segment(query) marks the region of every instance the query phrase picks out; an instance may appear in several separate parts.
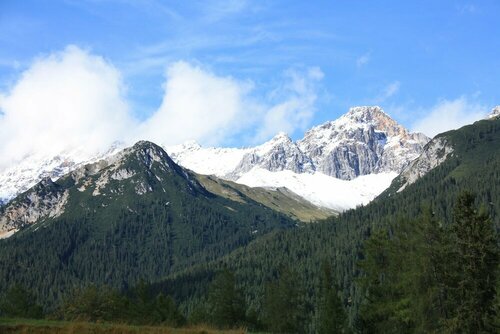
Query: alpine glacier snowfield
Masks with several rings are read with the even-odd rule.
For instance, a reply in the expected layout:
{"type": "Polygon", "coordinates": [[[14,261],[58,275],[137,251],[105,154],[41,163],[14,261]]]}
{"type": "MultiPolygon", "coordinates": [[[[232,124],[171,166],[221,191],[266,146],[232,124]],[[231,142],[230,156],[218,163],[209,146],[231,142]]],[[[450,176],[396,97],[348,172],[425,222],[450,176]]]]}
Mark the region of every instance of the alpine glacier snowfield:
{"type": "Polygon", "coordinates": [[[224,176],[234,171],[246,153],[252,149],[230,148],[215,148],[217,147],[202,148],[196,141],[190,141],[180,145],[164,147],[167,152],[172,159],[183,166],[192,170],[200,174],[209,175],[214,175],[220,177],[224,176]]]}
{"type": "Polygon", "coordinates": [[[316,205],[332,209],[338,211],[342,211],[367,204],[388,187],[392,181],[398,174],[395,172],[390,172],[360,176],[352,180],[345,180],[339,179],[317,172],[313,174],[307,173],[298,174],[287,170],[275,172],[271,172],[261,168],[254,168],[236,181],[237,182],[252,187],[265,187],[272,188],[285,187],[316,205]]]}

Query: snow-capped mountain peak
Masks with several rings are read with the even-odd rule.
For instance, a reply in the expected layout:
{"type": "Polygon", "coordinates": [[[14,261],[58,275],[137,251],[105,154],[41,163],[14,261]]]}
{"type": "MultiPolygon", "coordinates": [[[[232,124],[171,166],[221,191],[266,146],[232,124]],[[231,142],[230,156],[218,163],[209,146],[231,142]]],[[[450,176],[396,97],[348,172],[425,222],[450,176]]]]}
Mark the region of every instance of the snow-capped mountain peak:
{"type": "Polygon", "coordinates": [[[273,172],[285,170],[289,170],[296,173],[313,172],[314,166],[311,161],[300,149],[285,132],[280,132],[268,142],[249,150],[244,154],[240,162],[232,172],[225,176],[230,179],[236,180],[244,174],[257,167],[273,172]]]}
{"type": "Polygon", "coordinates": [[[500,104],[499,106],[495,106],[492,110],[488,116],[488,119],[491,119],[500,117],[500,104]]]}
{"type": "Polygon", "coordinates": [[[334,177],[348,180],[363,175],[382,172],[399,172],[421,153],[424,146],[429,140],[424,134],[411,133],[401,125],[391,118],[379,106],[362,106],[352,108],[338,119],[315,127],[308,131],[298,145],[302,151],[311,158],[317,170],[334,177]]]}
{"type": "Polygon", "coordinates": [[[40,153],[30,155],[18,163],[0,172],[0,205],[7,202],[13,198],[18,194],[27,190],[43,179],[48,177],[55,180],[85,164],[95,162],[117,153],[125,147],[124,142],[114,142],[110,147],[100,152],[89,153],[87,150],[83,150],[78,148],[61,152],[55,156],[49,157],[40,153]]]}
{"type": "Polygon", "coordinates": [[[293,141],[292,140],[288,135],[288,134],[284,132],[280,132],[268,141],[260,145],[255,147],[252,151],[259,154],[265,154],[273,150],[277,147],[280,146],[284,146],[293,145],[293,141]]]}

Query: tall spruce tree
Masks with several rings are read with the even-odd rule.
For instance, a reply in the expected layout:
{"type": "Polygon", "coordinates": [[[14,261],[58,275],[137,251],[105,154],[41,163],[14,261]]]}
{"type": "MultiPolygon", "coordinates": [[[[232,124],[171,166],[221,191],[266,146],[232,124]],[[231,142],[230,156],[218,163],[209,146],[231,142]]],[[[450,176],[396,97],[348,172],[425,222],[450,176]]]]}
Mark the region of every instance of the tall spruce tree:
{"type": "Polygon", "coordinates": [[[216,276],[210,287],[208,302],[208,316],[210,321],[215,325],[221,328],[232,328],[243,324],[245,320],[245,313],[246,309],[245,305],[245,301],[241,292],[236,286],[236,281],[233,273],[226,269],[216,276]]]}
{"type": "Polygon", "coordinates": [[[436,218],[430,206],[424,206],[422,215],[413,224],[411,241],[413,245],[411,254],[406,257],[408,261],[412,263],[407,274],[412,278],[410,284],[408,293],[412,301],[412,313],[414,320],[416,332],[435,333],[443,332],[443,324],[450,312],[449,308],[450,306],[446,299],[445,286],[450,266],[449,260],[451,243],[449,235],[442,225],[436,218]]]}
{"type": "Polygon", "coordinates": [[[348,325],[347,316],[341,301],[338,295],[338,290],[333,279],[331,266],[327,261],[322,264],[321,272],[320,293],[318,306],[317,333],[322,334],[339,333],[339,334],[348,332],[348,325]]]}
{"type": "Polygon", "coordinates": [[[358,332],[365,333],[407,333],[411,327],[409,323],[410,322],[408,309],[409,302],[402,269],[402,266],[406,260],[404,249],[399,249],[402,243],[396,243],[388,237],[388,231],[377,231],[364,243],[365,259],[360,262],[359,266],[364,271],[364,276],[360,280],[361,286],[365,293],[365,299],[363,303],[360,307],[360,314],[356,325],[358,332]]]}
{"type": "Polygon", "coordinates": [[[263,322],[271,333],[304,333],[305,309],[303,298],[303,290],[295,272],[292,271],[288,268],[281,268],[278,280],[271,282],[266,285],[263,309],[263,322]]]}
{"type": "Polygon", "coordinates": [[[454,246],[451,260],[455,260],[456,271],[453,284],[449,288],[450,299],[456,306],[455,311],[448,323],[448,331],[456,333],[481,333],[496,332],[493,328],[494,306],[499,260],[498,239],[491,220],[484,209],[478,210],[475,205],[475,196],[468,192],[463,192],[457,199],[454,212],[454,220],[452,228],[452,234],[454,246]]]}

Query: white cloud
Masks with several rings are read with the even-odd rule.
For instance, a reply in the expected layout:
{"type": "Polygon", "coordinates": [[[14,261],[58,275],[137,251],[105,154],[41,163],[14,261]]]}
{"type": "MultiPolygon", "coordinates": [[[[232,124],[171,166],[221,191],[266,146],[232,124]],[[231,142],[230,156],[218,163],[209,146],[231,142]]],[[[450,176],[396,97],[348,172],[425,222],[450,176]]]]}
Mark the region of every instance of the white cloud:
{"type": "Polygon", "coordinates": [[[254,97],[253,83],[217,75],[201,66],[179,61],[171,64],[166,71],[163,100],[159,108],[143,121],[134,118],[126,98],[124,85],[120,72],[106,60],[74,46],[70,46],[62,51],[35,60],[9,91],[0,93],[0,170],[18,162],[26,156],[37,153],[50,158],[65,151],[74,150],[90,155],[106,149],[116,140],[130,144],[139,139],[151,140],[159,144],[170,145],[193,139],[204,145],[220,145],[234,136],[243,135],[254,140],[264,140],[283,130],[290,134],[309,125],[314,112],[317,84],[324,76],[319,68],[311,68],[304,71],[290,70],[285,73],[285,82],[268,98],[259,100],[254,97]]]}
{"type": "Polygon", "coordinates": [[[288,70],[285,74],[288,79],[287,83],[273,95],[280,97],[282,102],[268,108],[263,118],[262,124],[258,130],[254,139],[255,143],[269,138],[274,135],[279,131],[283,131],[291,135],[297,130],[304,130],[310,123],[314,115],[315,109],[315,103],[317,98],[316,89],[317,83],[324,77],[323,73],[318,67],[308,69],[305,73],[294,70],[288,70]]]}
{"type": "Polygon", "coordinates": [[[167,70],[164,98],[158,111],[142,124],[140,133],[142,138],[166,145],[173,145],[193,139],[205,145],[219,145],[232,136],[250,128],[255,132],[252,141],[258,143],[271,137],[281,130],[290,134],[309,125],[314,113],[314,104],[316,100],[316,83],[324,77],[319,67],[308,68],[305,73],[295,70],[285,71],[285,82],[272,93],[271,101],[257,101],[252,97],[253,83],[240,81],[230,77],[221,77],[199,66],[182,61],[171,64],[167,70]]]}
{"type": "Polygon", "coordinates": [[[449,130],[456,129],[462,126],[473,123],[473,122],[486,117],[489,111],[489,110],[486,106],[470,101],[464,96],[463,96],[454,100],[442,100],[432,107],[425,117],[415,122],[412,127],[414,131],[422,132],[428,136],[433,137],[438,134],[449,130]]]}
{"type": "Polygon", "coordinates": [[[357,58],[356,63],[357,67],[360,68],[367,64],[370,61],[371,57],[371,53],[367,53],[357,58]]]}
{"type": "Polygon", "coordinates": [[[29,154],[37,153],[56,154],[68,149],[79,148],[85,151],[91,151],[108,146],[112,141],[123,139],[123,135],[133,121],[124,98],[124,88],[119,71],[101,57],[91,55],[87,52],[74,46],[69,46],[61,52],[36,60],[29,69],[25,71],[15,85],[0,99],[0,136],[0,168],[17,161],[29,154]]]}
{"type": "Polygon", "coordinates": [[[399,81],[394,81],[386,86],[383,90],[373,101],[376,104],[382,103],[389,99],[391,97],[398,93],[401,85],[399,81]]]}
{"type": "Polygon", "coordinates": [[[205,144],[215,145],[248,125],[251,121],[250,115],[259,107],[251,101],[248,95],[252,88],[252,83],[238,81],[230,77],[220,77],[198,66],[194,66],[182,61],[171,64],[167,70],[165,88],[165,94],[161,105],[157,112],[141,125],[141,137],[166,145],[175,144],[193,139],[205,144]]]}
{"type": "Polygon", "coordinates": [[[395,81],[387,86],[384,90],[383,97],[386,98],[392,97],[392,96],[398,92],[400,87],[400,83],[399,81],[395,81]]]}

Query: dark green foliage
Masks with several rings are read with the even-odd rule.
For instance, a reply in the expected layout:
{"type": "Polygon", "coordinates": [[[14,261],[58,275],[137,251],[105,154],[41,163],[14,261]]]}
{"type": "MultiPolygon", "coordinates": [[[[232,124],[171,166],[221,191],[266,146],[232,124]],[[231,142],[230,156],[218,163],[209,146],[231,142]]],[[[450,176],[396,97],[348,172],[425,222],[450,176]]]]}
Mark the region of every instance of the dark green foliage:
{"type": "Polygon", "coordinates": [[[287,268],[280,270],[279,279],[266,284],[265,294],[263,302],[262,313],[263,322],[268,330],[273,333],[301,333],[305,331],[305,318],[304,291],[301,286],[302,285],[296,273],[287,268]]]}
{"type": "Polygon", "coordinates": [[[68,320],[91,321],[103,320],[108,321],[120,318],[121,315],[128,306],[127,300],[117,292],[108,287],[98,287],[93,285],[85,288],[79,288],[67,295],[63,306],[60,311],[63,317],[68,320]]]}
{"type": "Polygon", "coordinates": [[[117,291],[107,286],[98,287],[94,285],[83,288],[76,289],[66,297],[64,303],[58,312],[59,316],[67,320],[89,321],[93,322],[98,321],[104,321],[146,325],[166,325],[176,327],[185,324],[185,319],[177,308],[174,301],[170,296],[166,296],[161,293],[155,296],[152,295],[148,285],[141,281],[128,295],[121,294],[117,291]]]}
{"type": "Polygon", "coordinates": [[[338,290],[332,278],[332,267],[325,261],[322,266],[321,286],[320,291],[318,307],[317,326],[316,326],[318,334],[343,333],[348,333],[348,321],[342,301],[338,295],[338,290]]]}
{"type": "Polygon", "coordinates": [[[441,228],[427,208],[419,220],[399,224],[390,237],[387,232],[382,231],[375,233],[366,241],[364,250],[366,257],[360,264],[365,274],[361,282],[366,293],[365,301],[361,306],[357,326],[360,333],[494,333],[495,299],[499,260],[498,241],[490,219],[483,211],[478,211],[474,204],[474,196],[466,192],[459,196],[455,207],[453,223],[447,228],[441,228]]]}
{"type": "Polygon", "coordinates": [[[443,328],[443,323],[439,319],[445,319],[449,315],[451,305],[447,303],[446,298],[445,283],[448,277],[449,273],[451,250],[450,234],[436,218],[432,212],[431,207],[424,207],[423,212],[420,218],[410,224],[410,237],[408,241],[412,245],[411,254],[407,260],[409,264],[406,268],[407,273],[406,276],[410,278],[408,289],[414,297],[411,301],[411,309],[417,332],[442,332],[443,328]]]}
{"type": "Polygon", "coordinates": [[[459,195],[454,212],[454,223],[452,227],[452,236],[453,250],[451,259],[455,261],[453,268],[454,276],[448,289],[450,299],[457,307],[448,323],[451,332],[474,333],[492,332],[492,320],[494,316],[494,306],[499,260],[498,240],[489,217],[483,209],[478,211],[474,204],[474,196],[467,192],[459,195]]]}
{"type": "Polygon", "coordinates": [[[410,301],[405,292],[408,283],[405,276],[402,272],[402,268],[409,262],[407,249],[400,249],[400,245],[404,247],[400,240],[389,240],[387,233],[382,232],[378,232],[365,242],[365,247],[364,251],[366,258],[360,263],[360,267],[367,274],[361,281],[361,287],[366,291],[365,299],[367,300],[361,305],[360,312],[360,319],[362,326],[363,332],[370,333],[407,333],[412,325],[412,320],[410,310],[410,301]]]}
{"type": "Polygon", "coordinates": [[[43,312],[42,307],[35,302],[34,296],[21,286],[17,284],[9,289],[3,296],[0,296],[0,315],[7,317],[29,318],[33,318],[37,319],[43,317],[43,312]]]}
{"type": "Polygon", "coordinates": [[[244,297],[241,292],[236,286],[235,277],[233,273],[227,270],[224,270],[216,276],[209,289],[208,302],[208,318],[211,323],[220,328],[234,328],[243,325],[245,321],[245,314],[246,310],[244,297]]]}
{"type": "Polygon", "coordinates": [[[160,293],[155,299],[152,306],[151,321],[154,324],[160,324],[169,326],[173,327],[177,327],[185,324],[186,321],[184,317],[178,309],[173,298],[169,296],[165,296],[160,293]]]}

